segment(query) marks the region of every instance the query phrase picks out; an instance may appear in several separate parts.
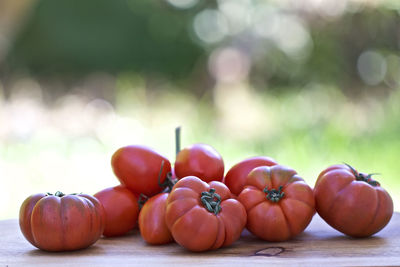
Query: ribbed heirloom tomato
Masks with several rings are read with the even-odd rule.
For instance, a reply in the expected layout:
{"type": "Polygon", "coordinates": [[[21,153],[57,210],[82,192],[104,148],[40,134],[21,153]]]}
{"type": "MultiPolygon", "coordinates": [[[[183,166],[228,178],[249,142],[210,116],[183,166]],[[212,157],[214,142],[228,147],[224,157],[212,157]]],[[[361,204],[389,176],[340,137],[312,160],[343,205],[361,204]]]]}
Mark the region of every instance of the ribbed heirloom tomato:
{"type": "Polygon", "coordinates": [[[224,174],[224,163],[222,158],[220,154],[212,147],[206,144],[194,144],[183,149],[177,154],[175,163],[174,168],[175,174],[178,179],[188,176],[195,176],[206,182],[215,181],[222,181],[224,174]]]}
{"type": "Polygon", "coordinates": [[[58,191],[56,194],[36,194],[29,197],[24,201],[20,208],[19,219],[20,228],[24,236],[32,245],[43,250],[50,251],[64,251],[75,250],[85,248],[95,243],[101,236],[103,232],[105,223],[105,218],[103,208],[99,201],[95,198],[89,195],[83,194],[75,194],[65,195],[58,191]]]}
{"type": "Polygon", "coordinates": [[[119,181],[133,192],[139,194],[143,194],[150,197],[162,191],[163,189],[159,184],[158,173],[163,160],[165,163],[162,172],[160,181],[162,184],[165,180],[167,175],[171,170],[171,166],[169,160],[152,149],[144,146],[134,145],[133,145],[120,148],[113,154],[111,162],[113,170],[119,181]]]}
{"type": "Polygon", "coordinates": [[[239,201],[245,206],[248,216],[247,225],[247,229],[256,236],[268,241],[284,241],[292,238],[305,230],[315,213],[315,206],[314,202],[313,191],[295,171],[287,167],[276,165],[271,167],[264,166],[253,169],[246,178],[245,187],[238,197],[239,201]]]}
{"type": "Polygon", "coordinates": [[[248,158],[234,165],[227,173],[224,178],[224,182],[228,187],[233,194],[239,195],[243,188],[248,174],[255,168],[261,166],[272,166],[277,164],[277,162],[271,158],[263,156],[254,157],[248,158]]]}
{"type": "Polygon", "coordinates": [[[375,234],[387,225],[391,218],[393,213],[393,202],[386,190],[382,188],[378,182],[372,179],[371,175],[361,173],[348,165],[333,165],[321,172],[317,180],[314,188],[314,192],[316,203],[316,209],[319,215],[330,225],[337,230],[347,235],[355,237],[366,237],[375,234]]]}
{"type": "Polygon", "coordinates": [[[134,193],[133,193],[124,186],[122,185],[113,187],[107,188],[99,192],[94,195],[102,204],[104,208],[106,220],[105,227],[103,235],[107,237],[118,236],[125,234],[131,230],[136,226],[139,212],[139,207],[138,200],[134,193]]]}
{"type": "Polygon", "coordinates": [[[228,188],[222,182],[213,181],[208,184],[196,177],[192,176],[188,176],[178,181],[173,188],[167,200],[166,217],[166,223],[171,232],[174,239],[177,243],[191,251],[203,251],[215,249],[229,245],[239,238],[246,223],[246,212],[242,204],[236,200],[231,198],[231,194],[228,188]]]}

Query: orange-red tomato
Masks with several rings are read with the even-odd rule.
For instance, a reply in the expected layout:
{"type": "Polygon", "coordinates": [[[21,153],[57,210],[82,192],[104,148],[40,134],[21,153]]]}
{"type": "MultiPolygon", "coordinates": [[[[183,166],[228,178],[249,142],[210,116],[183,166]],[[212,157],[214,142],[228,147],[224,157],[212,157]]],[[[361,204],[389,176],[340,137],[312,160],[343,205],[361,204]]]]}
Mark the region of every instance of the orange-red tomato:
{"type": "Polygon", "coordinates": [[[165,219],[166,203],[169,193],[161,193],[152,197],[146,201],[141,210],[139,216],[139,227],[142,238],[148,243],[154,245],[159,245],[168,243],[173,242],[173,238],[166,224],[165,219]]]}
{"type": "Polygon", "coordinates": [[[118,236],[123,235],[130,231],[136,226],[139,212],[139,207],[138,200],[134,193],[133,193],[123,185],[107,188],[99,192],[94,195],[102,204],[104,208],[106,217],[105,229],[103,235],[107,237],[118,236]]]}
{"type": "Polygon", "coordinates": [[[347,235],[355,237],[366,237],[375,234],[386,226],[392,217],[393,211],[393,202],[386,190],[382,188],[378,182],[372,179],[371,175],[360,173],[353,168],[347,165],[333,165],[321,172],[316,182],[314,192],[317,212],[327,223],[337,230],[347,235]]]}
{"type": "Polygon", "coordinates": [[[143,194],[150,197],[162,191],[163,187],[159,186],[165,181],[167,175],[171,170],[171,166],[169,160],[152,149],[144,146],[132,145],[120,148],[113,154],[111,164],[114,172],[120,182],[133,192],[139,194],[143,194]],[[158,179],[161,164],[164,160],[164,163],[160,179],[158,179]]]}
{"type": "Polygon", "coordinates": [[[276,165],[271,167],[264,166],[253,169],[249,174],[246,180],[245,186],[238,198],[241,203],[245,206],[248,216],[247,225],[248,230],[258,237],[268,241],[284,241],[292,238],[305,230],[315,213],[315,205],[312,189],[297,174],[294,170],[280,165],[276,165]]]}
{"type": "Polygon", "coordinates": [[[224,163],[222,158],[220,154],[212,147],[208,145],[204,144],[195,144],[181,150],[177,155],[174,167],[176,177],[180,179],[187,176],[195,176],[201,179],[206,182],[215,181],[222,181],[224,174],[224,163]]]}
{"type": "Polygon", "coordinates": [[[101,236],[103,232],[105,223],[105,216],[103,208],[99,201],[92,196],[84,194],[75,194],[65,195],[58,191],[55,195],[49,194],[36,194],[29,197],[24,201],[20,209],[19,218],[19,222],[20,228],[24,236],[31,244],[40,249],[48,251],[67,251],[85,248],[95,243],[101,236]]]}
{"type": "Polygon", "coordinates": [[[227,173],[224,178],[224,182],[228,187],[233,194],[238,195],[243,190],[246,179],[250,171],[257,167],[262,166],[272,166],[277,164],[277,162],[271,158],[262,156],[257,157],[252,157],[244,160],[234,165],[227,173]]]}
{"type": "Polygon", "coordinates": [[[203,251],[215,249],[231,244],[239,238],[246,223],[246,212],[242,204],[238,201],[231,198],[231,194],[228,188],[222,183],[217,181],[213,181],[208,184],[196,177],[192,176],[188,176],[178,181],[173,188],[167,200],[166,215],[166,223],[171,232],[174,239],[177,243],[191,251],[203,251]]]}

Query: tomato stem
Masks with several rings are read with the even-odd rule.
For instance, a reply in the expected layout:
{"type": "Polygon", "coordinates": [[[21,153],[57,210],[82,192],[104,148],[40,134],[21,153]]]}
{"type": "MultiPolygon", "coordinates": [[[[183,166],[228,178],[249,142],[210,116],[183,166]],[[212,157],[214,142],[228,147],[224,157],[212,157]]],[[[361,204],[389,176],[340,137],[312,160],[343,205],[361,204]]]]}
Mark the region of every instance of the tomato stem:
{"type": "Polygon", "coordinates": [[[362,181],[367,183],[371,185],[372,186],[378,186],[380,185],[378,181],[372,179],[372,176],[377,174],[379,173],[373,173],[366,175],[357,171],[350,165],[346,163],[343,163],[348,167],[349,167],[351,171],[354,175],[357,181],[362,181]]]}
{"type": "Polygon", "coordinates": [[[221,211],[221,207],[220,205],[221,201],[221,197],[216,193],[214,192],[217,191],[213,188],[210,188],[209,192],[205,191],[204,190],[201,194],[201,201],[204,206],[208,211],[213,213],[216,215],[221,211]]]}
{"type": "Polygon", "coordinates": [[[180,148],[181,146],[181,127],[179,126],[175,128],[175,140],[176,150],[176,154],[177,156],[180,151],[182,149],[180,148]]]}
{"type": "Polygon", "coordinates": [[[148,199],[148,197],[142,193],[139,195],[138,201],[139,209],[141,209],[148,199]]]}
{"type": "Polygon", "coordinates": [[[161,181],[161,177],[164,165],[164,159],[161,164],[160,170],[158,176],[158,185],[166,190],[163,191],[167,193],[171,192],[172,189],[176,182],[172,178],[172,173],[170,172],[167,173],[165,181],[162,184],[161,181]]]}
{"type": "MultiPolygon", "coordinates": [[[[54,196],[58,197],[62,197],[66,195],[60,191],[57,191],[54,195],[54,196]]],[[[47,193],[48,196],[52,196],[53,194],[51,193],[47,193]]]]}
{"type": "Polygon", "coordinates": [[[269,200],[276,203],[279,202],[280,199],[284,197],[285,194],[286,193],[282,192],[283,186],[279,186],[278,190],[274,189],[268,190],[268,187],[265,187],[263,191],[263,192],[267,194],[266,197],[269,200]]]}

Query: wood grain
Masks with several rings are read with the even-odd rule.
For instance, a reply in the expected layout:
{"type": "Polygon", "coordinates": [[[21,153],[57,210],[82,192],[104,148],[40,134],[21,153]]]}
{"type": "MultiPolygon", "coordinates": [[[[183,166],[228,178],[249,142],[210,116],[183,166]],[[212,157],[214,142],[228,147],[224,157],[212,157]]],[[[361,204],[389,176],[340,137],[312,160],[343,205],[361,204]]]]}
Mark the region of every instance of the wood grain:
{"type": "Polygon", "coordinates": [[[38,250],[25,240],[20,231],[17,220],[10,220],[0,221],[0,266],[39,265],[60,266],[85,265],[96,266],[138,266],[166,265],[227,266],[246,266],[274,264],[291,266],[298,265],[371,266],[400,266],[400,213],[395,213],[390,223],[380,232],[371,238],[358,239],[346,237],[329,226],[316,214],[306,231],[295,239],[287,242],[272,243],[260,240],[244,230],[241,238],[230,247],[203,253],[191,253],[176,244],[161,246],[150,246],[143,241],[137,230],[126,236],[115,238],[103,238],[90,248],[73,252],[51,253],[38,250]]]}

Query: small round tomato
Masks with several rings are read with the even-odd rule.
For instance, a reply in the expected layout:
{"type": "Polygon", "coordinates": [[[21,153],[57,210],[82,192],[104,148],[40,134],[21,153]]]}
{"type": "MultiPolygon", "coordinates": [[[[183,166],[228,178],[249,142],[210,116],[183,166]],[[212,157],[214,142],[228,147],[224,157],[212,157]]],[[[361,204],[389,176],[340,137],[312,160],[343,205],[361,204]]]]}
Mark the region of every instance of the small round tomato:
{"type": "Polygon", "coordinates": [[[154,245],[159,245],[168,243],[173,242],[172,236],[166,224],[165,219],[166,202],[169,194],[167,193],[161,193],[152,197],[146,201],[141,210],[139,216],[139,227],[142,238],[148,243],[154,245]]]}
{"type": "Polygon", "coordinates": [[[203,181],[207,182],[214,181],[222,181],[224,173],[224,163],[222,158],[220,154],[212,147],[208,145],[204,144],[195,144],[181,150],[177,155],[174,168],[176,177],[180,179],[187,176],[193,176],[200,177],[203,181]]]}
{"type": "Polygon", "coordinates": [[[368,175],[357,171],[349,165],[333,165],[321,172],[316,182],[314,189],[314,193],[316,204],[316,209],[319,215],[330,225],[337,230],[347,235],[354,237],[365,237],[373,235],[385,227],[391,219],[393,212],[393,202],[386,190],[382,188],[378,182],[372,179],[372,175],[368,175]]]}
{"type": "Polygon", "coordinates": [[[243,189],[246,179],[246,178],[250,171],[257,167],[262,166],[272,166],[277,164],[277,162],[271,158],[262,156],[257,157],[252,157],[244,160],[234,165],[227,173],[224,179],[224,182],[228,187],[233,194],[238,195],[243,189]]]}
{"type": "Polygon", "coordinates": [[[169,160],[165,157],[156,152],[150,148],[143,146],[134,145],[130,146],[127,146],[120,148],[113,154],[111,162],[113,170],[120,182],[133,192],[146,195],[148,198],[162,191],[164,189],[159,184],[164,182],[168,173],[171,171],[171,166],[169,160]],[[165,162],[160,179],[158,179],[159,172],[162,161],[165,162]]]}
{"type": "Polygon", "coordinates": [[[258,237],[268,241],[284,241],[293,238],[300,233],[307,227],[315,213],[315,207],[313,193],[312,189],[297,175],[296,171],[280,165],[276,165],[271,167],[263,166],[253,169],[246,178],[245,186],[238,198],[241,203],[245,206],[248,216],[247,225],[247,229],[252,233],[258,237]]]}
{"type": "Polygon", "coordinates": [[[175,241],[182,246],[191,251],[203,251],[215,249],[231,244],[239,238],[246,223],[246,212],[242,204],[238,201],[231,198],[231,194],[228,188],[222,183],[217,181],[213,181],[208,184],[196,177],[192,176],[188,176],[178,181],[173,188],[167,200],[166,215],[166,223],[175,241]]]}
{"type": "Polygon", "coordinates": [[[125,234],[131,230],[136,226],[139,212],[139,207],[138,200],[134,193],[133,193],[123,185],[119,185],[111,188],[107,188],[99,192],[94,195],[102,204],[104,208],[106,216],[106,221],[104,230],[103,235],[107,237],[118,236],[125,234]]]}
{"type": "Polygon", "coordinates": [[[72,194],[66,195],[58,191],[56,194],[36,194],[29,197],[24,201],[20,209],[19,218],[19,222],[20,228],[24,236],[31,244],[40,249],[48,251],[67,251],[85,248],[95,243],[101,236],[103,232],[105,224],[105,216],[103,208],[99,201],[92,196],[84,194],[72,194]]]}

